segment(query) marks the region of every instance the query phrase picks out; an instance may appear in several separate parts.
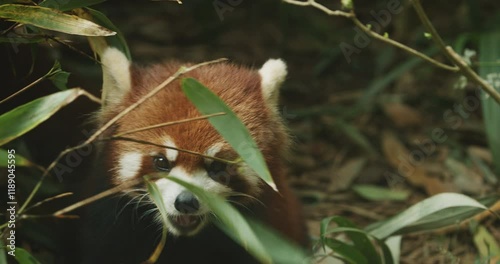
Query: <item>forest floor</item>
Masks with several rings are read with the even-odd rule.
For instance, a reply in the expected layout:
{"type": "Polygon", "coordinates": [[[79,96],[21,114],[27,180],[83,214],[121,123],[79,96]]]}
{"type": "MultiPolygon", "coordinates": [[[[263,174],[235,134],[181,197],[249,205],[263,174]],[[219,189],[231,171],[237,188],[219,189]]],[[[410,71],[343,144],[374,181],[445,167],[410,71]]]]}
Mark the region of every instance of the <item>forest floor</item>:
{"type": "MultiPolygon", "coordinates": [[[[346,217],[360,227],[388,218],[426,198],[442,192],[458,192],[477,198],[500,193],[493,167],[492,156],[486,137],[477,86],[463,81],[460,76],[434,67],[388,45],[371,40],[356,53],[346,56],[339,47],[341,43],[355,44],[359,35],[350,21],[339,17],[330,17],[314,9],[286,5],[278,1],[246,1],[220,14],[211,3],[187,2],[180,6],[173,1],[150,1],[142,4],[123,2],[117,9],[112,2],[99,7],[123,32],[136,62],[145,63],[166,59],[199,62],[222,57],[230,58],[233,62],[258,68],[267,58],[280,57],[287,61],[289,75],[282,90],[280,111],[288,125],[294,142],[289,158],[289,177],[292,185],[303,202],[311,237],[318,237],[321,218],[335,215],[346,217]],[[368,197],[362,186],[376,185],[395,197],[368,197]]],[[[500,238],[500,219],[489,215],[470,225],[404,236],[402,240],[401,263],[494,263],[481,258],[474,240],[474,226],[481,225],[499,242],[500,238]]],[[[466,32],[474,30],[474,21],[461,18],[471,14],[470,1],[448,1],[433,4],[428,13],[438,29],[451,44],[456,44],[466,32]]],[[[430,54],[438,60],[446,61],[424,36],[422,27],[410,6],[404,5],[402,12],[389,17],[389,23],[384,29],[395,39],[430,54]]],[[[73,56],[62,63],[72,67],[72,81],[98,95],[98,79],[79,76],[89,70],[78,64],[83,58],[72,51],[64,50],[73,56]]],[[[384,1],[361,1],[357,11],[361,20],[368,21],[387,7],[384,1]]],[[[499,12],[500,4],[486,1],[478,1],[483,21],[499,12]]],[[[330,263],[327,258],[318,263],[330,263]]]]}

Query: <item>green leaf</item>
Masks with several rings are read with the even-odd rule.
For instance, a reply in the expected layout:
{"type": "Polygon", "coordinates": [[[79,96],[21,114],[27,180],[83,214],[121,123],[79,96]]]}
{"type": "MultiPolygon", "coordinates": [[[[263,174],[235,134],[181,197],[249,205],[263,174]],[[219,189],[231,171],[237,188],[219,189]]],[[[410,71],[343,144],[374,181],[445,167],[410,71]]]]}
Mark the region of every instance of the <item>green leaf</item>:
{"type": "Polygon", "coordinates": [[[400,263],[401,249],[401,244],[402,236],[393,236],[386,239],[385,243],[381,243],[382,245],[382,249],[385,257],[385,264],[394,263],[400,263]]]}
{"type": "Polygon", "coordinates": [[[6,264],[7,262],[7,258],[6,247],[4,246],[3,239],[0,239],[0,264],[6,264]]]}
{"type": "Polygon", "coordinates": [[[48,77],[48,78],[58,89],[62,90],[66,90],[67,88],[67,84],[70,73],[64,71],[60,71],[48,77]]]}
{"type": "MultiPolygon", "coordinates": [[[[12,155],[16,156],[15,157],[15,166],[26,167],[33,166],[34,164],[32,163],[27,159],[16,153],[12,155]]],[[[0,149],[0,167],[6,167],[10,164],[7,162],[10,160],[8,151],[4,149],[0,149]]]]}
{"type": "Polygon", "coordinates": [[[397,190],[386,188],[384,188],[372,185],[354,185],[352,188],[356,193],[366,199],[374,201],[391,201],[389,200],[398,201],[402,201],[406,200],[409,196],[410,192],[406,190],[397,190]]]}
{"type": "Polygon", "coordinates": [[[57,0],[43,0],[39,5],[39,6],[51,8],[56,9],[62,11],[68,11],[77,8],[86,7],[100,3],[101,3],[107,0],[69,0],[65,1],[57,0]]]}
{"type": "Polygon", "coordinates": [[[399,234],[418,231],[435,229],[459,222],[480,212],[487,209],[484,205],[473,199],[465,195],[456,193],[442,193],[426,199],[414,205],[390,219],[377,223],[371,225],[364,229],[379,239],[384,239],[394,234],[399,234]]]}
{"type": "Polygon", "coordinates": [[[355,264],[369,264],[368,260],[356,246],[353,246],[345,243],[339,240],[331,238],[326,238],[325,243],[332,251],[338,255],[348,263],[355,264]]]}
{"type": "MultiPolygon", "coordinates": [[[[124,36],[120,30],[102,13],[94,9],[86,8],[87,11],[92,15],[93,21],[103,26],[116,32],[117,34],[113,36],[106,37],[106,41],[109,46],[115,47],[121,51],[126,55],[129,60],[131,60],[131,54],[124,36]]],[[[93,41],[93,39],[89,39],[89,43],[93,41]]]]}
{"type": "Polygon", "coordinates": [[[35,258],[27,251],[22,248],[16,247],[15,254],[15,258],[19,264],[40,264],[40,262],[35,258]]]}
{"type": "Polygon", "coordinates": [[[186,182],[173,176],[165,177],[183,186],[194,194],[209,207],[216,217],[212,219],[215,224],[230,237],[238,243],[257,259],[263,263],[275,263],[300,264],[307,263],[304,251],[287,240],[275,231],[261,223],[253,219],[244,216],[228,202],[220,196],[210,193],[199,187],[186,182]]]}
{"type": "Polygon", "coordinates": [[[476,232],[475,232],[473,240],[482,258],[500,257],[500,246],[498,242],[492,234],[483,226],[479,226],[476,232]]]}
{"type": "Polygon", "coordinates": [[[52,68],[46,76],[58,89],[62,90],[66,90],[67,88],[67,83],[70,73],[63,71],[59,62],[57,61],[56,60],[52,68]]]}
{"type": "Polygon", "coordinates": [[[245,126],[231,109],[215,94],[203,85],[194,79],[190,78],[186,78],[182,80],[182,89],[186,95],[201,113],[205,115],[222,112],[227,113],[222,116],[212,117],[208,119],[211,124],[220,134],[233,148],[249,166],[252,169],[269,185],[276,190],[276,186],[268,169],[265,161],[255,142],[245,126]]]}
{"type": "Polygon", "coordinates": [[[63,13],[57,10],[38,6],[34,6],[10,4],[0,5],[0,17],[5,19],[23,24],[29,24],[41,28],[65,33],[70,34],[86,36],[108,36],[115,35],[116,33],[92,22],[76,16],[63,13]]]}
{"type": "MultiPolygon", "coordinates": [[[[483,117],[486,130],[486,135],[494,161],[495,171],[498,177],[500,177],[500,106],[493,98],[482,91],[481,102],[483,113],[483,117]]],[[[479,58],[480,62],[491,62],[500,60],[500,48],[498,44],[500,41],[500,31],[494,32],[486,32],[480,35],[479,58]]],[[[500,65],[496,64],[485,65],[481,64],[479,68],[480,76],[487,81],[494,87],[496,91],[500,92],[500,65]]]]}
{"type": "Polygon", "coordinates": [[[5,144],[29,131],[46,120],[60,109],[74,100],[82,94],[82,90],[77,88],[67,90],[43,97],[37,99],[26,104],[20,106],[0,116],[0,127],[2,128],[0,131],[0,145],[5,144]]]}
{"type": "Polygon", "coordinates": [[[162,217],[163,225],[162,233],[161,238],[159,243],[150,257],[146,263],[155,263],[158,259],[165,245],[167,237],[168,231],[166,227],[167,219],[167,211],[161,193],[156,184],[147,177],[145,177],[145,180],[150,197],[153,201],[157,207],[162,217]]]}
{"type": "MultiPolygon", "coordinates": [[[[366,231],[359,229],[360,232],[345,231],[345,233],[352,241],[354,245],[362,254],[365,258],[371,261],[370,263],[374,264],[381,263],[381,259],[372,243],[367,234],[366,231]]],[[[346,218],[338,216],[335,216],[326,218],[321,221],[320,230],[320,236],[324,243],[327,244],[325,240],[329,239],[325,236],[333,230],[339,230],[339,228],[351,228],[358,229],[353,223],[346,218]],[[332,222],[334,222],[338,225],[330,231],[328,227],[332,222]]]]}
{"type": "MultiPolygon", "coordinates": [[[[271,263],[271,257],[259,239],[243,216],[232,206],[222,198],[212,193],[210,193],[199,187],[186,182],[174,176],[165,177],[183,186],[197,196],[197,198],[205,202],[212,212],[216,215],[218,220],[225,226],[221,229],[225,232],[260,261],[264,263],[271,263]]],[[[216,220],[214,223],[219,224],[216,220]]]]}

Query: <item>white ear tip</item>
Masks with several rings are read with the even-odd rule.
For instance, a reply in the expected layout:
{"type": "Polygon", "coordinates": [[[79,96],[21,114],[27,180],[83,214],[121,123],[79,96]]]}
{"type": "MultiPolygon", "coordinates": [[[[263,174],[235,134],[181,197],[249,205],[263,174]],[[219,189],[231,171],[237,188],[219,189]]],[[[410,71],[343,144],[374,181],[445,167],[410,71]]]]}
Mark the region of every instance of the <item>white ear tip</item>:
{"type": "Polygon", "coordinates": [[[269,59],[262,67],[259,71],[261,78],[261,82],[262,92],[265,98],[269,103],[273,104],[277,104],[278,96],[278,90],[281,85],[284,81],[286,77],[287,73],[287,67],[284,61],[280,59],[269,59]]]}
{"type": "Polygon", "coordinates": [[[269,59],[269,60],[265,62],[261,69],[259,71],[260,75],[262,76],[263,82],[270,80],[278,81],[283,82],[287,74],[287,67],[284,61],[280,59],[269,59]]]}

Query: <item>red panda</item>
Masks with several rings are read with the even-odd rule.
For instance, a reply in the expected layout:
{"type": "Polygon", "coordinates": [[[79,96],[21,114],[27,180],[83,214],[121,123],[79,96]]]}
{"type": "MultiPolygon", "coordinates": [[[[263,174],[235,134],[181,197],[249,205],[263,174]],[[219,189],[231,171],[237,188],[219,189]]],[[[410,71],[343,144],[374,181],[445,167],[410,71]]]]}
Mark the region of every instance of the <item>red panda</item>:
{"type": "MultiPolygon", "coordinates": [[[[279,192],[275,192],[243,163],[237,168],[219,161],[160,146],[167,146],[196,152],[228,160],[235,160],[238,156],[206,119],[137,132],[126,136],[137,141],[112,140],[103,142],[98,151],[90,187],[97,192],[128,180],[161,171],[167,172],[208,191],[222,196],[232,203],[243,213],[258,219],[275,229],[294,243],[303,246],[308,245],[308,238],[299,203],[287,185],[282,157],[289,145],[288,135],[278,112],[279,89],[287,74],[285,63],[279,59],[269,59],[258,71],[226,63],[218,63],[198,68],[183,76],[195,78],[219,96],[238,116],[247,127],[263,155],[279,192]]],[[[86,221],[83,263],[139,263],[145,260],[153,250],[160,236],[161,222],[157,221],[157,213],[143,186],[125,191],[125,195],[101,201],[88,210],[86,221]]],[[[211,213],[205,204],[185,188],[167,179],[157,179],[156,183],[161,193],[168,216],[166,227],[170,233],[159,263],[256,263],[256,260],[207,220],[211,213]]],[[[136,101],[177,71],[184,64],[172,62],[145,67],[141,67],[131,64],[124,54],[115,48],[107,48],[100,57],[103,69],[103,107],[97,115],[98,124],[102,125],[136,101]]],[[[119,120],[105,132],[104,137],[156,124],[196,117],[201,115],[182,92],[178,79],[119,120]]]]}

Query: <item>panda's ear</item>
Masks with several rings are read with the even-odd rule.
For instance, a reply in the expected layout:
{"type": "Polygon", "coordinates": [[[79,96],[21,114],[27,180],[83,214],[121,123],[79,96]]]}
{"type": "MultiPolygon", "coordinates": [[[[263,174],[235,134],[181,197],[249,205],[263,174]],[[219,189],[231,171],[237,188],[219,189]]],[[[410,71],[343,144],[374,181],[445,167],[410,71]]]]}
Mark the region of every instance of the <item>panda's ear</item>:
{"type": "Polygon", "coordinates": [[[269,59],[261,68],[259,71],[261,78],[261,87],[264,98],[269,105],[276,107],[278,103],[279,95],[279,89],[284,81],[286,77],[287,73],[287,67],[283,60],[279,59],[269,59]]]}
{"type": "Polygon", "coordinates": [[[102,96],[103,107],[120,103],[128,92],[131,90],[131,81],[130,62],[124,53],[113,47],[109,47],[102,52],[101,59],[103,77],[102,96]]]}

